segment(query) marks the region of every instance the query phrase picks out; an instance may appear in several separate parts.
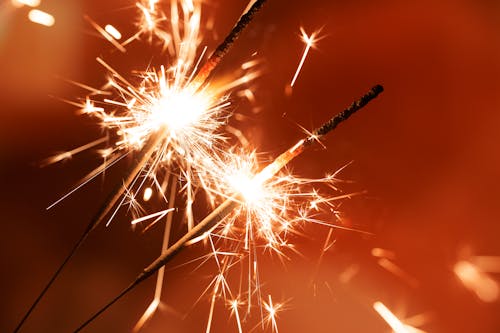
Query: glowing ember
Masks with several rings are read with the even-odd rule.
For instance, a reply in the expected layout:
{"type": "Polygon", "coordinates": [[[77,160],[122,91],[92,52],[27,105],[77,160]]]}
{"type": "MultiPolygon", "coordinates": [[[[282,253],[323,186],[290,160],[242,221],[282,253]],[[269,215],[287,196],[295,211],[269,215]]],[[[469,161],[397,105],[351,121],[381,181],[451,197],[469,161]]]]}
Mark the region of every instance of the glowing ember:
{"type": "Polygon", "coordinates": [[[35,23],[49,27],[53,26],[55,24],[55,20],[53,16],[50,14],[40,10],[34,9],[32,9],[28,14],[28,18],[34,23],[35,23]]]}
{"type": "Polygon", "coordinates": [[[104,29],[105,29],[106,32],[111,35],[114,39],[119,40],[123,37],[122,36],[120,32],[113,26],[109,24],[107,24],[104,29]]]}
{"type": "Polygon", "coordinates": [[[153,191],[151,187],[147,187],[144,191],[143,196],[143,201],[149,201],[152,196],[153,192],[153,191]]]}

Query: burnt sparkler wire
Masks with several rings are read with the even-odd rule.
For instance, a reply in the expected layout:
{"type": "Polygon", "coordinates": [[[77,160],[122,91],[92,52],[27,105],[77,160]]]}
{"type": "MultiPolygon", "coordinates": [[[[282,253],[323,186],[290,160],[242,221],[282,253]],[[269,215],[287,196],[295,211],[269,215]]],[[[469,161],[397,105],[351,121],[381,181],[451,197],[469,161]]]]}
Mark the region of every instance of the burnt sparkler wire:
{"type": "MultiPolygon", "coordinates": [[[[120,184],[115,188],[84,230],[82,234],[61,264],[54,273],[14,330],[14,333],[18,332],[55,281],[67,264],[79,249],[85,241],[90,233],[101,223],[125,192],[128,187],[134,180],[151,157],[158,146],[164,141],[165,137],[163,128],[161,128],[149,138],[144,146],[135,157],[131,166],[127,171],[120,184]]],[[[238,38],[267,0],[257,0],[251,5],[241,17],[224,40],[215,50],[190,83],[190,87],[197,91],[207,82],[213,72],[238,38]]]]}
{"type": "MultiPolygon", "coordinates": [[[[241,200],[237,200],[240,195],[236,194],[227,199],[170,247],[152,263],[141,272],[129,286],[77,328],[74,332],[79,332],[87,326],[129,292],[142,282],[154,274],[171,260],[184,248],[188,245],[190,240],[199,236],[218,225],[227,216],[240,204],[241,200]]],[[[276,158],[273,162],[269,164],[256,175],[255,179],[259,181],[265,182],[272,178],[275,174],[289,163],[293,159],[298,156],[307,148],[335,129],[338,125],[346,120],[352,115],[378,96],[384,90],[382,85],[376,85],[370,89],[367,93],[344,110],[333,117],[318,128],[313,131],[307,138],[301,140],[296,144],[276,158]]]]}

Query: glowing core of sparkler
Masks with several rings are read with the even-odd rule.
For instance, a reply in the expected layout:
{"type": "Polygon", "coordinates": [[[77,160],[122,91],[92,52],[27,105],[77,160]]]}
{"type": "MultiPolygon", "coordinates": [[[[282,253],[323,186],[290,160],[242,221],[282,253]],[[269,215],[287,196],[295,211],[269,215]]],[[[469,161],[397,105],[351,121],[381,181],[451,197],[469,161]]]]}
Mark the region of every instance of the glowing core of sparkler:
{"type": "Polygon", "coordinates": [[[204,98],[202,94],[194,94],[185,89],[179,91],[167,90],[163,92],[161,97],[154,104],[151,109],[151,120],[158,125],[166,125],[171,132],[176,132],[182,130],[196,122],[208,107],[208,101],[204,98]]]}
{"type": "Polygon", "coordinates": [[[263,190],[262,185],[260,181],[254,179],[255,177],[249,172],[244,171],[246,170],[241,170],[240,172],[235,174],[228,177],[230,186],[243,196],[246,204],[249,205],[255,204],[261,199],[263,190]]]}

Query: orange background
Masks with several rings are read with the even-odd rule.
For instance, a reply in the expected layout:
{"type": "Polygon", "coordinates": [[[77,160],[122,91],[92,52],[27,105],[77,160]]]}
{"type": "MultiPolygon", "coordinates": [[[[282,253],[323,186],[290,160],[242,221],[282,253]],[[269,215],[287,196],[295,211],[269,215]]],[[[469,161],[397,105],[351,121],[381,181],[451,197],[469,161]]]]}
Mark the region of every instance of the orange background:
{"type": "MultiPolygon", "coordinates": [[[[309,237],[292,240],[304,256],[293,255],[284,265],[272,259],[263,259],[264,289],[277,301],[287,301],[287,310],[279,314],[279,332],[391,332],[370,305],[380,299],[402,319],[426,312],[432,316],[422,329],[429,332],[499,332],[499,303],[483,304],[455,278],[452,267],[465,251],[480,255],[500,255],[499,231],[500,141],[500,4],[493,0],[347,1],[300,1],[270,0],[222,63],[219,73],[229,72],[256,51],[264,61],[264,75],[256,81],[257,115],[242,101],[236,112],[249,115],[247,122],[238,124],[260,150],[275,156],[302,135],[298,124],[311,130],[377,83],[385,85],[384,94],[328,137],[325,150],[308,151],[291,165],[296,174],[317,178],[353,161],[341,177],[355,181],[346,190],[367,190],[367,194],[344,202],[341,208],[346,224],[375,233],[371,238],[353,232],[335,231],[336,245],[327,253],[317,271],[318,257],[328,230],[317,225],[305,228],[309,237]],[[304,47],[298,36],[300,25],[310,32],[324,25],[317,50],[312,50],[290,98],[285,96],[284,89],[294,72],[304,47]],[[397,264],[419,282],[414,288],[381,268],[369,252],[375,246],[395,251],[397,264]],[[347,284],[339,283],[339,275],[352,264],[360,266],[359,273],[347,284]]],[[[99,37],[83,19],[85,13],[100,23],[132,28],[133,3],[124,1],[46,1],[40,7],[56,16],[56,25],[50,29],[28,22],[25,9],[12,9],[7,2],[3,3],[0,24],[0,145],[1,213],[0,254],[2,265],[0,292],[2,296],[0,331],[11,331],[75,241],[127,163],[112,169],[104,180],[95,181],[50,211],[44,209],[100,162],[93,154],[84,154],[62,164],[39,168],[38,162],[48,156],[92,141],[101,134],[94,120],[77,115],[73,107],[57,100],[81,97],[85,92],[64,82],[64,78],[99,87],[104,81],[104,72],[94,59],[100,55],[123,73],[164,61],[151,47],[134,47],[124,56],[99,37]]],[[[98,228],[56,282],[24,328],[23,332],[66,332],[74,328],[131,281],[136,274],[158,254],[162,232],[159,226],[144,234],[132,230],[124,213],[108,228],[98,228]]],[[[209,266],[193,273],[193,267],[169,270],[163,299],[169,309],[158,313],[143,332],[199,332],[205,329],[209,300],[205,298],[192,308],[214,270],[209,266]]],[[[128,332],[151,300],[154,283],[152,278],[117,304],[88,328],[89,332],[128,332]]],[[[213,1],[207,5],[207,13],[214,15],[219,38],[229,30],[245,5],[245,1],[213,1]]],[[[213,332],[237,332],[234,320],[219,306],[216,311],[213,332]]],[[[200,245],[183,252],[170,267],[205,253],[200,245]]],[[[213,48],[216,44],[210,39],[206,44],[213,48]]]]}

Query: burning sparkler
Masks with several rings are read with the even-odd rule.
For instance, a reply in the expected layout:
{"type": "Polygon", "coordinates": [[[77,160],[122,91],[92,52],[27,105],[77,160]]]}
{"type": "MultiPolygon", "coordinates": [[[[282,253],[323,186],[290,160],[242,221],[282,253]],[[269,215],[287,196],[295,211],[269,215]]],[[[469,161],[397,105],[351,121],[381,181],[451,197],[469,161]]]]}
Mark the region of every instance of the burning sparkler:
{"type": "MultiPolygon", "coordinates": [[[[127,204],[135,211],[141,211],[136,196],[144,190],[144,198],[151,196],[152,187],[157,189],[168,203],[168,208],[145,216],[135,215],[132,225],[150,220],[152,224],[167,216],[161,256],[142,273],[126,290],[76,330],[81,329],[139,283],[158,272],[156,288],[153,300],[134,329],[139,330],[159,306],[163,279],[163,266],[184,247],[201,240],[210,241],[219,272],[210,284],[213,289],[207,331],[210,331],[215,301],[220,292],[230,295],[229,303],[241,332],[240,305],[246,304],[248,314],[252,306],[252,295],[256,294],[258,303],[267,316],[262,315],[262,324],[266,323],[277,333],[276,314],[283,304],[273,303],[270,294],[266,300],[261,294],[256,254],[259,247],[284,256],[283,248],[289,248],[286,235],[297,232],[295,227],[303,222],[319,223],[332,227],[338,226],[316,220],[313,215],[323,206],[334,209],[333,201],[341,197],[324,197],[316,189],[305,190],[315,182],[335,188],[334,175],[315,180],[298,178],[280,171],[293,159],[382,92],[382,86],[376,86],[366,95],[289,149],[260,171],[255,154],[234,149],[224,152],[223,142],[225,138],[221,131],[229,115],[228,91],[250,80],[254,75],[236,79],[229,83],[216,85],[208,81],[212,73],[236,39],[266,0],[253,0],[230,33],[198,71],[202,58],[198,53],[201,2],[172,0],[169,21],[172,32],[165,30],[166,14],[157,7],[157,1],[151,0],[137,3],[141,19],[138,24],[138,32],[121,43],[122,36],[119,30],[109,24],[103,27],[88,17],[90,24],[107,40],[124,53],[126,45],[146,34],[150,42],[156,37],[176,60],[169,67],[161,66],[159,70],[151,69],[140,73],[134,82],[126,79],[101,58],[96,59],[109,73],[107,86],[101,90],[78,84],[91,92],[82,103],[75,103],[83,113],[98,119],[116,143],[102,152],[105,163],[89,174],[81,186],[128,155],[134,155],[131,167],[87,227],[81,237],[18,326],[16,333],[64,267],[92,231],[109,216],[108,225],[120,207],[127,204]],[[182,190],[186,196],[186,215],[188,232],[169,248],[170,231],[177,190],[173,173],[178,172],[184,183],[182,190]],[[225,200],[204,219],[195,225],[191,207],[197,186],[204,190],[213,204],[225,200]],[[229,270],[244,258],[248,261],[246,298],[242,293],[234,294],[226,281],[229,270]],[[164,194],[169,182],[171,191],[169,201],[164,194]],[[231,243],[227,250],[220,248],[224,242],[231,243]],[[173,172],[164,172],[166,166],[173,172]]],[[[294,85],[310,49],[318,39],[318,31],[309,36],[301,29],[306,48],[290,86],[294,85]]],[[[82,151],[99,145],[108,140],[103,138],[54,157],[49,162],[57,162],[82,151]]]]}
{"type": "MultiPolygon", "coordinates": [[[[293,159],[299,155],[308,147],[336,128],[339,124],[347,119],[353,114],[379,95],[383,90],[382,86],[377,85],[361,98],[346,109],[315,130],[307,137],[301,140],[289,149],[277,157],[274,161],[245,181],[247,185],[251,185],[246,182],[250,179],[252,183],[249,192],[247,187],[240,187],[239,182],[233,182],[237,191],[216,208],[206,217],[183,236],[174,244],[170,247],[150,265],[144,269],[132,283],[110,302],[102,308],[80,326],[76,331],[80,331],[141,282],[145,280],[155,273],[175,256],[180,251],[187,246],[192,243],[195,238],[201,236],[208,231],[222,224],[233,211],[243,202],[253,208],[260,195],[256,195],[257,191],[261,191],[264,184],[273,180],[274,176],[293,159]]],[[[216,289],[218,289],[223,282],[223,275],[219,274],[219,278],[216,289]]],[[[271,240],[280,243],[278,238],[272,233],[271,240]]],[[[263,231],[271,226],[266,225],[267,217],[264,221],[263,231]]],[[[252,227],[254,221],[250,220],[248,228],[252,227]]],[[[270,213],[262,213],[264,217],[270,213]]]]}
{"type": "MultiPolygon", "coordinates": [[[[218,46],[198,72],[199,61],[196,61],[201,3],[190,1],[181,1],[184,20],[179,24],[178,0],[171,0],[171,7],[173,14],[171,19],[173,47],[177,61],[169,68],[161,67],[160,71],[149,70],[142,74],[142,82],[137,86],[132,84],[102,60],[97,60],[110,72],[109,85],[121,99],[104,98],[99,104],[116,107],[111,113],[88,97],[83,104],[77,104],[84,113],[90,114],[100,119],[104,127],[114,131],[119,138],[115,146],[105,151],[104,155],[106,163],[87,176],[82,185],[132,152],[136,151],[132,165],[123,178],[122,182],[117,186],[85,229],[82,235],[23,318],[15,330],[17,332],[68,262],[80,247],[91,232],[111,213],[108,224],[126,199],[131,187],[135,186],[137,190],[142,189],[148,179],[154,184],[159,184],[157,170],[160,165],[175,165],[186,180],[188,197],[192,196],[193,166],[207,157],[217,146],[217,142],[224,138],[216,132],[225,122],[227,115],[224,111],[227,104],[224,90],[220,87],[214,91],[207,83],[208,78],[246,26],[266,1],[262,0],[253,1],[223,42],[218,46]],[[116,209],[112,211],[118,202],[116,209]]],[[[150,0],[148,8],[139,3],[145,18],[151,18],[151,13],[156,13],[156,1],[150,0]]],[[[92,25],[110,40],[115,41],[107,31],[96,24],[92,25]]],[[[157,20],[146,20],[150,31],[155,30],[157,20]]],[[[109,92],[90,88],[92,94],[109,95],[109,92]]],[[[191,210],[192,200],[187,200],[187,212],[191,210]]],[[[135,199],[133,195],[128,197],[133,205],[135,199]]],[[[53,160],[61,160],[62,156],[56,156],[53,160]]],[[[192,228],[192,223],[187,224],[192,228]]]]}

